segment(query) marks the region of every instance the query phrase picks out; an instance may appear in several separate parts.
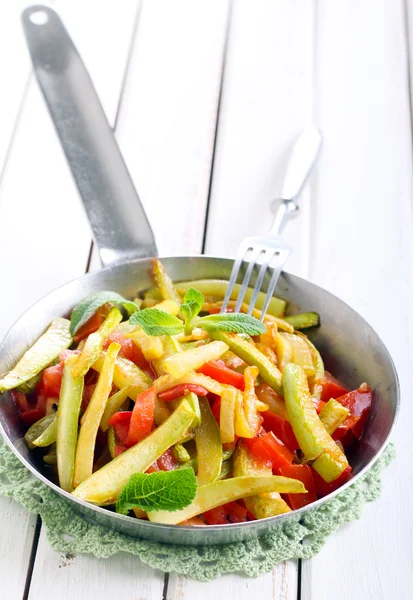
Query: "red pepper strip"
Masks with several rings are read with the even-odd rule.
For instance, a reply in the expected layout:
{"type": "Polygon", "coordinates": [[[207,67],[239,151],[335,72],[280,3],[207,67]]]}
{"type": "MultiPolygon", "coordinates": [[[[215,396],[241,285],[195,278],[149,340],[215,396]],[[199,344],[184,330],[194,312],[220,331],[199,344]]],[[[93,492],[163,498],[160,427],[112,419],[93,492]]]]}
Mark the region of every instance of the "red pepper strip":
{"type": "Polygon", "coordinates": [[[11,394],[13,399],[16,405],[19,412],[19,413],[23,413],[27,411],[32,410],[32,406],[29,403],[24,393],[12,389],[11,394]]]}
{"type": "Polygon", "coordinates": [[[317,493],[320,498],[325,496],[331,493],[340,487],[350,479],[352,470],[351,466],[348,466],[339,477],[335,480],[329,483],[325,482],[323,478],[312,468],[312,473],[317,493]]]}
{"type": "Polygon", "coordinates": [[[215,361],[210,361],[202,366],[198,371],[203,374],[212,378],[220,383],[231,385],[240,390],[244,390],[245,385],[244,376],[232,369],[228,368],[222,360],[217,360],[215,361]]]}
{"type": "Polygon", "coordinates": [[[245,522],[247,519],[247,514],[248,512],[246,508],[234,501],[226,504],[225,503],[224,507],[227,513],[227,520],[231,523],[236,523],[245,522]]]}
{"type": "Polygon", "coordinates": [[[225,519],[227,514],[224,505],[222,505],[207,511],[202,514],[207,524],[211,525],[226,524],[229,522],[225,519]]]}
{"type": "Polygon", "coordinates": [[[127,445],[126,441],[127,441],[131,418],[132,416],[132,411],[123,411],[121,412],[117,412],[109,419],[108,424],[114,427],[115,432],[117,440],[119,444],[126,447],[127,445]]]}
{"type": "Polygon", "coordinates": [[[126,358],[132,362],[148,374],[153,378],[156,378],[157,376],[150,362],[146,360],[141,350],[132,339],[127,338],[122,334],[118,332],[113,332],[105,341],[103,345],[103,349],[107,349],[109,345],[113,342],[119,343],[121,346],[119,356],[126,358]]]}
{"type": "Polygon", "coordinates": [[[274,471],[282,467],[291,465],[294,455],[274,434],[271,430],[263,435],[258,436],[251,441],[248,445],[250,454],[255,458],[264,462],[269,461],[271,464],[274,471]]]}
{"type": "Polygon", "coordinates": [[[179,463],[178,462],[174,457],[172,453],[171,449],[168,449],[161,457],[157,459],[157,465],[159,469],[160,470],[165,471],[175,470],[179,463]]]}
{"type": "Polygon", "coordinates": [[[263,426],[268,431],[272,431],[279,440],[281,440],[290,451],[294,451],[300,448],[297,440],[294,434],[290,423],[284,418],[269,411],[261,412],[263,419],[263,426]]]}
{"type": "Polygon", "coordinates": [[[316,410],[317,414],[319,414],[326,404],[326,402],[320,399],[312,397],[314,398],[312,398],[314,406],[316,410]]]}
{"type": "Polygon", "coordinates": [[[310,466],[306,465],[287,465],[289,466],[282,467],[278,469],[278,474],[287,477],[302,481],[308,493],[298,494],[287,494],[289,503],[292,509],[298,509],[311,503],[317,501],[317,493],[312,470],[310,466]]]}
{"type": "Polygon", "coordinates": [[[221,398],[218,396],[213,402],[211,408],[212,413],[215,418],[216,422],[217,420],[218,425],[220,425],[220,416],[221,402],[221,398]]]}
{"type": "Polygon", "coordinates": [[[35,408],[31,409],[19,414],[21,420],[23,421],[26,426],[30,426],[32,425],[45,416],[45,412],[39,409],[35,408]]]}
{"type": "Polygon", "coordinates": [[[344,445],[349,445],[354,442],[357,438],[353,433],[353,428],[359,421],[361,417],[356,416],[350,414],[340,426],[333,432],[332,436],[334,440],[341,440],[344,445]]]}
{"type": "Polygon", "coordinates": [[[89,318],[87,322],[82,325],[76,333],[74,337],[74,342],[79,342],[90,335],[92,333],[96,332],[99,328],[108,314],[111,306],[109,302],[101,307],[89,318]]]}
{"type": "Polygon", "coordinates": [[[369,387],[364,388],[360,388],[337,398],[337,401],[349,409],[350,414],[360,418],[356,423],[351,426],[351,430],[358,439],[360,439],[369,414],[372,402],[372,393],[369,387]]]}
{"type": "Polygon", "coordinates": [[[130,422],[130,426],[126,444],[128,446],[132,446],[136,444],[145,437],[150,434],[154,426],[154,418],[156,398],[156,393],[154,387],[152,387],[137,395],[130,422]]]}
{"type": "Polygon", "coordinates": [[[331,398],[335,399],[347,393],[349,390],[345,387],[327,371],[325,371],[325,375],[323,379],[319,380],[318,382],[322,387],[321,401],[328,402],[331,398]]]}
{"type": "MultiPolygon", "coordinates": [[[[208,310],[209,314],[217,314],[221,313],[221,308],[219,307],[212,307],[208,310]]],[[[226,308],[225,311],[225,313],[233,313],[235,309],[231,308],[226,308]]]]}
{"type": "Polygon", "coordinates": [[[128,449],[126,446],[120,445],[115,445],[114,450],[115,457],[119,456],[121,454],[127,450],[128,449]]]}
{"type": "Polygon", "coordinates": [[[58,364],[44,369],[42,373],[39,388],[40,392],[47,397],[53,397],[58,398],[60,394],[60,390],[61,386],[63,371],[63,362],[58,364]]]}
{"type": "Polygon", "coordinates": [[[184,384],[179,384],[173,387],[158,394],[160,399],[166,402],[170,401],[185,395],[192,392],[199,396],[205,396],[210,392],[201,386],[194,384],[186,383],[182,383],[184,384]]]}

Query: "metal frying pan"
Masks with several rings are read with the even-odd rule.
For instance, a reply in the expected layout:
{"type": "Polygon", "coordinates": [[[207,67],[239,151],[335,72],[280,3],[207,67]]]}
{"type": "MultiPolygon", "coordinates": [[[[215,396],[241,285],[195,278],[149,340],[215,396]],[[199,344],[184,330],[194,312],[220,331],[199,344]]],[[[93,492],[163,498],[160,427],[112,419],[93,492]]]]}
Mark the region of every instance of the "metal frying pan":
{"type": "MultiPolygon", "coordinates": [[[[35,304],[16,322],[0,345],[0,374],[10,370],[28,347],[39,337],[55,316],[68,316],[73,306],[88,294],[100,290],[114,290],[127,297],[133,297],[139,289],[150,287],[151,258],[157,254],[154,236],[86,70],[60,19],[52,9],[40,5],[25,9],[22,19],[36,74],[87,211],[105,268],[64,285],[35,304]]],[[[363,318],[338,298],[312,283],[287,273],[282,273],[275,294],[288,301],[289,313],[311,310],[320,312],[322,323],[310,336],[322,353],[327,368],[353,389],[366,380],[374,389],[374,403],[363,438],[350,457],[354,478],[341,489],[351,485],[371,466],[385,447],[395,421],[399,405],[399,390],[397,376],[391,357],[379,337],[363,318]]],[[[169,526],[133,519],[86,503],[71,496],[47,479],[23,439],[24,431],[9,392],[0,396],[0,432],[17,457],[38,478],[69,501],[88,519],[131,535],[174,544],[215,544],[231,542],[265,534],[288,519],[294,518],[323,504],[323,499],[292,513],[247,523],[199,527],[169,526]]],[[[198,257],[161,258],[173,280],[208,278],[229,279],[233,261],[224,258],[198,257]]]]}

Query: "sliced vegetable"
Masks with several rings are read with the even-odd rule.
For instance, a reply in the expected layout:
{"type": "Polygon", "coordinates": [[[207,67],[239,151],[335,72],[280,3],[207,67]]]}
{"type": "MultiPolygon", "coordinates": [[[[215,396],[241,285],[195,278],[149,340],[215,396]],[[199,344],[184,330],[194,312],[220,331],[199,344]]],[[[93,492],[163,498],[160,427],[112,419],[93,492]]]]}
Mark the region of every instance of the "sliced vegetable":
{"type": "Polygon", "coordinates": [[[179,384],[169,389],[159,393],[159,398],[165,402],[169,402],[186,395],[193,393],[199,396],[205,396],[208,394],[208,390],[201,386],[195,384],[187,383],[182,383],[184,384],[179,384]]]}
{"type": "Polygon", "coordinates": [[[304,370],[298,365],[290,363],[285,366],[283,374],[284,394],[287,411],[292,428],[302,450],[307,460],[316,459],[313,466],[322,476],[327,481],[331,481],[340,475],[348,465],[347,459],[326,431],[316,412],[310,395],[306,376],[304,370]]]}
{"type": "Polygon", "coordinates": [[[112,386],[114,369],[117,356],[120,349],[120,345],[112,342],[107,351],[101,373],[98,380],[96,387],[89,404],[85,412],[82,416],[75,459],[74,488],[84,481],[92,474],[95,443],[98,430],[112,386]]]}
{"type": "Polygon", "coordinates": [[[299,444],[289,421],[282,417],[269,411],[267,411],[262,414],[263,420],[263,425],[266,431],[272,431],[278,439],[282,441],[285,446],[291,451],[294,451],[300,449],[299,444]]]}
{"type": "Polygon", "coordinates": [[[132,411],[121,411],[116,413],[110,418],[109,422],[109,426],[115,432],[116,440],[122,446],[127,447],[127,441],[130,425],[132,415],[132,411]]]}
{"type": "Polygon", "coordinates": [[[175,301],[171,299],[167,299],[154,305],[154,308],[175,316],[177,316],[180,310],[180,305],[175,301]]]}
{"type": "Polygon", "coordinates": [[[191,456],[190,455],[186,449],[182,444],[176,444],[171,448],[174,458],[180,463],[185,463],[191,460],[191,456]]]}
{"type": "Polygon", "coordinates": [[[302,482],[307,491],[307,494],[288,494],[288,500],[291,508],[295,510],[312,503],[317,500],[317,495],[316,488],[313,477],[313,472],[310,466],[306,465],[285,465],[287,466],[280,467],[278,471],[280,475],[298,480],[302,482]]]}
{"type": "Polygon", "coordinates": [[[140,393],[136,398],[135,404],[133,409],[130,423],[130,427],[126,444],[128,447],[136,444],[145,437],[150,434],[154,426],[154,418],[156,398],[156,393],[153,387],[152,387],[140,393]]]}
{"type": "Polygon", "coordinates": [[[53,413],[44,418],[50,418],[51,416],[51,421],[47,427],[41,435],[33,441],[34,447],[47,447],[56,442],[56,436],[57,426],[56,417],[56,413],[53,413]]]}
{"type": "Polygon", "coordinates": [[[337,402],[348,408],[351,414],[359,418],[356,424],[352,426],[352,431],[357,438],[360,439],[369,414],[372,402],[372,393],[370,387],[363,383],[358,389],[338,398],[337,397],[337,402]]]}
{"type": "MultiPolygon", "coordinates": [[[[135,390],[136,389],[138,393],[146,389],[152,385],[152,380],[148,375],[129,360],[118,356],[115,364],[113,376],[113,383],[120,389],[127,387],[133,388],[133,391],[130,396],[133,400],[136,395],[135,390]]],[[[100,373],[101,372],[106,354],[104,352],[91,367],[100,373]]]]}
{"type": "Polygon", "coordinates": [[[211,360],[215,360],[221,357],[228,349],[227,344],[220,341],[214,341],[210,343],[197,348],[192,349],[179,354],[172,355],[164,361],[162,365],[166,372],[176,379],[183,377],[187,373],[198,369],[207,362],[211,360]]]}
{"type": "Polygon", "coordinates": [[[233,333],[218,331],[211,331],[210,335],[213,339],[221,341],[228,345],[230,349],[238,355],[250,365],[258,367],[261,377],[278,393],[282,394],[282,374],[273,363],[251,343],[243,339],[238,335],[233,333]]]}
{"type": "Polygon", "coordinates": [[[193,420],[194,414],[187,402],[183,400],[177,410],[161,425],[143,440],[116,458],[92,475],[74,490],[73,495],[79,498],[97,505],[106,505],[115,502],[124,486],[134,473],[146,471],[155,460],[159,459],[166,450],[178,442],[193,420]]]}
{"type": "Polygon", "coordinates": [[[283,317],[285,321],[294,327],[294,329],[305,329],[311,327],[318,326],[320,323],[320,318],[318,313],[314,312],[309,312],[283,317]]]}
{"type": "Polygon", "coordinates": [[[92,294],[83,299],[74,309],[72,312],[70,322],[70,331],[72,336],[79,332],[80,328],[89,321],[94,314],[103,306],[108,303],[116,305],[123,305],[130,315],[139,308],[132,302],[127,300],[117,293],[109,291],[101,291],[92,294]]]}
{"type": "MultiPolygon", "coordinates": [[[[256,495],[245,498],[245,503],[246,507],[252,514],[257,519],[265,518],[289,512],[291,510],[287,504],[276,491],[268,493],[256,495]]],[[[272,476],[272,467],[262,461],[258,461],[252,457],[244,441],[240,441],[237,445],[233,465],[233,473],[234,477],[245,476],[272,476]]]]}
{"type": "Polygon", "coordinates": [[[184,386],[185,391],[180,397],[170,401],[168,401],[168,405],[174,410],[178,407],[184,396],[194,413],[195,417],[191,425],[192,428],[198,427],[201,421],[201,414],[198,396],[199,391],[203,392],[199,396],[205,396],[208,392],[201,387],[188,384],[188,386],[184,386]]]}
{"type": "Polygon", "coordinates": [[[0,393],[17,387],[27,382],[38,374],[54,360],[59,356],[60,352],[69,346],[72,342],[72,338],[70,334],[70,323],[67,319],[57,318],[52,322],[50,326],[46,331],[23,356],[12,370],[0,380],[0,393]]]}
{"type": "Polygon", "coordinates": [[[326,370],[325,373],[324,378],[319,380],[322,389],[321,396],[321,400],[327,403],[330,398],[335,399],[348,393],[350,391],[346,388],[336,379],[329,373],[326,370]]]}
{"type": "Polygon", "coordinates": [[[296,480],[286,478],[278,476],[243,476],[215,482],[198,488],[194,501],[187,507],[181,510],[172,512],[166,511],[156,511],[148,512],[148,517],[150,521],[167,524],[176,524],[223,504],[247,497],[270,492],[289,493],[305,493],[305,489],[302,483],[296,480]]]}
{"type": "Polygon", "coordinates": [[[98,330],[87,338],[85,345],[74,366],[73,376],[76,377],[84,376],[97,360],[102,352],[104,341],[113,331],[122,319],[122,315],[119,309],[115,307],[112,308],[107,317],[98,330]]]}
{"type": "Polygon", "coordinates": [[[291,465],[295,455],[279,440],[276,437],[272,431],[260,435],[248,442],[248,448],[251,456],[263,463],[270,463],[274,474],[279,468],[291,465]]]}
{"type": "Polygon", "coordinates": [[[109,426],[109,421],[112,416],[124,405],[128,397],[133,396],[137,397],[138,391],[132,386],[127,386],[121,389],[117,392],[109,397],[104,410],[100,424],[101,431],[106,431],[109,426]]]}
{"type": "Polygon", "coordinates": [[[227,367],[222,360],[212,360],[202,365],[198,370],[198,372],[210,377],[223,384],[230,385],[243,391],[245,386],[244,376],[236,371],[227,367]]]}
{"type": "Polygon", "coordinates": [[[341,425],[345,420],[349,413],[349,409],[344,406],[335,399],[331,398],[326,404],[320,412],[319,417],[329,435],[332,435],[339,425],[341,425]]]}
{"type": "Polygon", "coordinates": [[[146,360],[150,361],[158,359],[162,357],[163,353],[163,349],[162,338],[159,336],[154,336],[148,335],[143,329],[139,328],[134,331],[134,332],[127,334],[127,337],[131,339],[141,350],[146,360]]]}
{"type": "Polygon", "coordinates": [[[48,432],[47,437],[50,433],[49,429],[55,422],[56,414],[52,414],[44,417],[35,423],[29,428],[24,437],[28,447],[32,449],[37,446],[41,446],[43,445],[47,446],[52,444],[55,440],[54,438],[47,444],[38,443],[45,433],[48,432]]]}
{"type": "Polygon", "coordinates": [[[268,410],[286,419],[287,419],[287,413],[285,405],[284,399],[279,396],[268,384],[264,383],[256,387],[256,394],[259,400],[263,403],[268,406],[268,410]]]}
{"type": "Polygon", "coordinates": [[[244,374],[245,386],[243,394],[243,408],[250,435],[246,437],[253,437],[257,434],[261,421],[257,408],[258,399],[255,393],[255,382],[259,372],[257,367],[254,366],[245,368],[244,374]]]}
{"type": "Polygon", "coordinates": [[[163,300],[172,300],[179,305],[181,304],[181,299],[179,295],[175,289],[173,283],[162,264],[159,260],[155,258],[153,265],[153,274],[156,282],[158,286],[163,300]]]}
{"type": "MultiPolygon", "coordinates": [[[[154,382],[155,388],[158,394],[163,398],[163,392],[180,384],[193,384],[199,386],[216,395],[221,395],[224,387],[216,381],[211,378],[200,373],[193,373],[188,373],[179,380],[177,380],[168,374],[160,377],[154,382]]],[[[195,392],[198,395],[204,395],[199,393],[195,392]]]]}
{"type": "Polygon", "coordinates": [[[201,413],[201,422],[195,431],[195,440],[197,452],[198,470],[197,477],[199,485],[203,485],[217,480],[220,474],[222,462],[222,446],[219,428],[213,415],[207,398],[199,398],[199,405],[201,413]]]}
{"type": "Polygon", "coordinates": [[[73,367],[77,359],[76,355],[72,355],[67,358],[64,364],[62,383],[59,399],[59,403],[56,420],[56,449],[58,473],[60,487],[66,491],[71,492],[73,488],[73,483],[75,456],[78,434],[78,422],[82,399],[84,383],[83,377],[74,378],[72,372],[73,367]]]}
{"type": "Polygon", "coordinates": [[[339,477],[328,484],[314,469],[312,473],[318,497],[323,497],[331,493],[340,487],[350,479],[352,470],[350,466],[348,466],[339,477]]]}
{"type": "MultiPolygon", "coordinates": [[[[118,327],[129,325],[129,322],[122,322],[116,329],[116,330],[107,337],[103,344],[103,350],[106,350],[112,342],[117,342],[122,346],[118,356],[127,359],[132,362],[145,372],[151,372],[151,366],[141,350],[133,340],[125,336],[132,331],[125,331],[125,333],[120,332],[118,327]]],[[[131,329],[135,330],[136,326],[130,326],[131,329]]]]}
{"type": "Polygon", "coordinates": [[[277,335],[284,339],[287,339],[292,350],[292,356],[290,361],[301,366],[305,371],[307,376],[315,376],[315,370],[313,364],[313,358],[310,349],[305,340],[297,335],[283,332],[277,335]]]}
{"type": "Polygon", "coordinates": [[[220,434],[222,444],[231,443],[235,441],[235,414],[237,399],[237,392],[235,388],[228,387],[223,390],[221,398],[220,409],[220,434]]]}

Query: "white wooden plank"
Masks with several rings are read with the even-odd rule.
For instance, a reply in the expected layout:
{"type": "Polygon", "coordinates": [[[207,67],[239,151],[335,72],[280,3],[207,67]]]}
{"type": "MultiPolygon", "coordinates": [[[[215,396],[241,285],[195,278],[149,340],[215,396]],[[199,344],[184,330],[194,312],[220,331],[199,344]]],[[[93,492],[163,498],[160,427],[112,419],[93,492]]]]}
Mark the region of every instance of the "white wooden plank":
{"type": "MultiPolygon", "coordinates": [[[[237,0],[235,4],[224,81],[224,91],[221,108],[208,226],[206,252],[221,255],[234,255],[241,240],[250,235],[263,235],[268,233],[272,217],[270,203],[280,193],[286,162],[295,139],[312,119],[312,28],[313,13],[311,3],[259,0],[253,3],[243,0],[237,0]]],[[[293,242],[295,250],[288,263],[288,271],[305,274],[307,267],[307,225],[311,202],[308,187],[300,199],[302,216],[288,225],[284,237],[293,242]]]]}
{"type": "Polygon", "coordinates": [[[214,0],[193,2],[189,0],[154,0],[144,3],[132,59],[131,74],[127,83],[117,128],[117,137],[141,198],[153,227],[161,256],[197,253],[201,251],[213,147],[228,6],[228,1],[214,0]]]}
{"type": "Polygon", "coordinates": [[[290,561],[282,564],[271,572],[258,578],[249,578],[238,575],[225,575],[210,582],[200,582],[183,576],[175,577],[170,576],[166,600],[173,600],[202,599],[210,597],[215,597],[233,599],[270,598],[274,600],[288,600],[297,598],[297,564],[290,561]]]}
{"type": "MultiPolygon", "coordinates": [[[[0,219],[2,224],[0,277],[9,290],[2,305],[5,316],[0,323],[0,332],[2,336],[15,318],[34,301],[55,287],[84,272],[90,248],[90,231],[61,149],[36,83],[33,81],[28,90],[27,101],[22,111],[0,189],[0,219]]],[[[110,120],[114,121],[133,29],[137,4],[135,0],[129,0],[114,12],[112,3],[78,2],[62,5],[61,14],[90,71],[110,120]]],[[[2,571],[7,572],[9,585],[16,598],[20,598],[23,592],[33,537],[32,532],[34,520],[18,506],[1,499],[1,510],[9,517],[1,520],[0,528],[2,571]]],[[[50,560],[53,553],[42,536],[39,548],[39,561],[46,553],[50,560]]],[[[35,565],[33,576],[34,585],[43,577],[35,565]]],[[[54,579],[49,580],[50,594],[55,594],[54,579]]],[[[108,562],[105,569],[108,574],[117,567],[108,568],[108,562]]],[[[39,597],[48,592],[45,587],[39,597]]],[[[96,579],[102,575],[96,570],[96,579]]]]}
{"type": "Polygon", "coordinates": [[[372,597],[378,600],[410,598],[413,587],[413,554],[412,549],[413,521],[409,500],[413,494],[410,454],[413,420],[409,400],[413,393],[411,377],[412,322],[411,311],[413,296],[411,269],[413,262],[412,174],[411,127],[407,79],[406,45],[403,2],[365,0],[357,3],[357,15],[348,2],[319,3],[317,37],[317,70],[316,107],[325,142],[316,185],[317,216],[314,221],[311,278],[340,296],[365,316],[383,338],[393,356],[399,373],[402,392],[402,407],[394,438],[398,452],[397,459],[383,475],[384,486],[380,500],[365,507],[361,520],[342,529],[330,539],[317,557],[303,563],[302,600],[325,600],[338,597],[359,600],[372,597]],[[397,311],[397,325],[385,316],[397,311]]]}
{"type": "MultiPolygon", "coordinates": [[[[286,160],[295,138],[311,119],[312,7],[310,3],[260,1],[253,3],[241,0],[234,5],[226,63],[213,175],[205,253],[228,256],[234,254],[240,241],[246,236],[268,233],[271,216],[270,202],[280,191],[286,160]]],[[[256,579],[249,579],[238,575],[228,576],[207,584],[201,584],[180,577],[175,583],[171,577],[168,593],[170,598],[194,598],[200,585],[200,597],[216,593],[227,597],[243,599],[258,597],[291,600],[297,598],[297,560],[278,565],[271,573],[256,579]]],[[[311,197],[308,189],[302,196],[303,213],[300,219],[290,225],[286,236],[297,241],[289,268],[306,276],[306,235],[311,197]]]]}
{"type": "Polygon", "coordinates": [[[119,553],[107,559],[99,559],[89,555],[77,556],[60,554],[50,549],[42,533],[36,560],[36,566],[29,596],[29,600],[53,600],[57,598],[86,599],[100,599],[145,600],[161,600],[164,584],[164,576],[163,572],[149,568],[133,555],[125,553],[119,553]]]}

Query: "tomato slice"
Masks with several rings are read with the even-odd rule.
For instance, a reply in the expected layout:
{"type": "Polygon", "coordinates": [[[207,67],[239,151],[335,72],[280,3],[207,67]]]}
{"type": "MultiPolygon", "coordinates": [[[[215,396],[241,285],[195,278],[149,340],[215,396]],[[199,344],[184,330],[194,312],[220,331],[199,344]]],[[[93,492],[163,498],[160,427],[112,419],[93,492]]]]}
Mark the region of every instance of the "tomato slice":
{"type": "Polygon", "coordinates": [[[317,500],[317,493],[312,470],[310,466],[306,465],[287,465],[278,469],[278,474],[301,481],[304,485],[308,493],[296,494],[286,494],[289,504],[292,509],[299,509],[317,500]]]}
{"type": "Polygon", "coordinates": [[[126,444],[128,446],[132,446],[151,433],[154,426],[154,418],[156,398],[156,393],[154,387],[152,387],[137,395],[137,396],[130,421],[130,426],[126,444]]]}
{"type": "Polygon", "coordinates": [[[210,361],[202,366],[198,371],[203,374],[212,378],[220,383],[231,385],[240,390],[244,390],[245,386],[244,376],[232,369],[228,368],[222,360],[217,360],[215,361],[210,361]]]}
{"type": "Polygon", "coordinates": [[[114,428],[116,436],[116,438],[120,445],[127,447],[127,441],[132,413],[132,411],[120,411],[122,412],[117,412],[109,419],[108,424],[114,428]]]}
{"type": "Polygon", "coordinates": [[[179,463],[174,457],[172,453],[171,449],[168,449],[161,457],[157,459],[157,465],[159,469],[159,470],[168,471],[176,469],[179,464],[179,463]]]}

